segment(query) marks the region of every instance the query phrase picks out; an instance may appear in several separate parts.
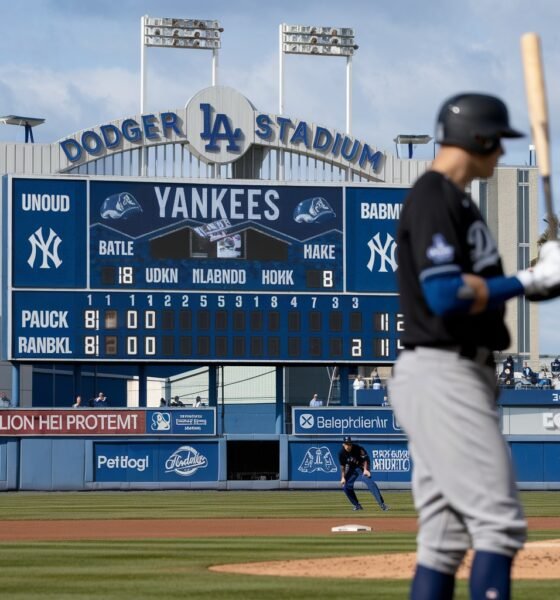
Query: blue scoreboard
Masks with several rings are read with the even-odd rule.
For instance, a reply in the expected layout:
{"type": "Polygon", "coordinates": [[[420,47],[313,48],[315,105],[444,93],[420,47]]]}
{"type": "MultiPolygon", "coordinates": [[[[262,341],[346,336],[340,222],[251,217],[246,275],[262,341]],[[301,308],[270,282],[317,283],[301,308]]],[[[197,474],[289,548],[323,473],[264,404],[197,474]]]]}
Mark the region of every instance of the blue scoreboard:
{"type": "Polygon", "coordinates": [[[78,177],[37,178],[6,176],[4,180],[2,226],[3,358],[16,361],[150,361],[210,363],[335,363],[392,362],[396,357],[403,324],[396,289],[396,227],[406,189],[388,186],[362,187],[355,185],[261,185],[257,182],[192,181],[78,177]]]}

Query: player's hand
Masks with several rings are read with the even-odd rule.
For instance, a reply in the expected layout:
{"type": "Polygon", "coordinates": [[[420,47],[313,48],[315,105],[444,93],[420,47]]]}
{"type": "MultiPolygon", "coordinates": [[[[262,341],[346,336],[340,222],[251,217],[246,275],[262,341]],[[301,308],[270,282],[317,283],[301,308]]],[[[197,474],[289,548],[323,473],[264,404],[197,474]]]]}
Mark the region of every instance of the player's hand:
{"type": "Polygon", "coordinates": [[[371,478],[371,473],[368,469],[364,468],[363,470],[363,474],[364,476],[369,478],[370,476],[371,478]]]}
{"type": "Polygon", "coordinates": [[[547,241],[541,248],[538,261],[533,268],[519,272],[517,275],[525,290],[525,294],[529,300],[536,301],[551,299],[560,295],[560,242],[556,241],[547,241]]]}
{"type": "Polygon", "coordinates": [[[343,486],[345,483],[345,479],[343,476],[340,481],[340,484],[343,486]]]}

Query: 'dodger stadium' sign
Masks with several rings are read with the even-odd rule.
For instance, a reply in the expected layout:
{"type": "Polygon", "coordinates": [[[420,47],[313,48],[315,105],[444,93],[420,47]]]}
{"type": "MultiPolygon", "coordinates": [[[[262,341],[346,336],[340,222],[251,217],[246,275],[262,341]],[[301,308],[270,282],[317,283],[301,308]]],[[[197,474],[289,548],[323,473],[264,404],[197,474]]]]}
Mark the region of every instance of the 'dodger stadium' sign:
{"type": "Polygon", "coordinates": [[[329,162],[341,168],[350,168],[374,180],[383,163],[384,154],[353,137],[303,120],[294,120],[284,116],[263,113],[255,109],[251,102],[233,88],[214,86],[200,91],[189,101],[184,109],[134,116],[104,124],[77,133],[58,142],[62,153],[62,170],[109,155],[146,146],[171,143],[188,144],[189,151],[207,163],[224,164],[238,160],[253,144],[294,152],[329,162]]]}

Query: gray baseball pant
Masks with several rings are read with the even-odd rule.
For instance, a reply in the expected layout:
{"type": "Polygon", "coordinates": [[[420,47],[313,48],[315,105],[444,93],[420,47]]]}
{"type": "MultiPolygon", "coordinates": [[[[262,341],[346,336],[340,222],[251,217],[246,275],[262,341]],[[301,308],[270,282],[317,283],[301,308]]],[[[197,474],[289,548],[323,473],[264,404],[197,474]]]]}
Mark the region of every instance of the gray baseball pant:
{"type": "Polygon", "coordinates": [[[412,486],[415,507],[419,515],[418,563],[441,572],[454,574],[468,548],[512,556],[522,547],[526,537],[526,524],[517,491],[508,447],[501,433],[495,402],[496,394],[496,377],[493,369],[462,357],[454,351],[422,347],[402,352],[395,366],[392,379],[389,384],[389,398],[399,423],[407,433],[413,466],[412,486]]]}

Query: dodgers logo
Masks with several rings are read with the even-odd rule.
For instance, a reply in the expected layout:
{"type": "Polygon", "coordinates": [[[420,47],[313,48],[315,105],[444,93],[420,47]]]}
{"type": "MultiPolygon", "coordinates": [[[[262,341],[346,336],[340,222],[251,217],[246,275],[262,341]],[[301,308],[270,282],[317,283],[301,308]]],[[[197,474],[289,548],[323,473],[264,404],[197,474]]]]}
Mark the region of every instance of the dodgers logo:
{"type": "Polygon", "coordinates": [[[487,226],[481,221],[475,221],[469,228],[467,235],[467,241],[472,248],[470,253],[473,264],[473,271],[477,273],[481,271],[486,267],[499,263],[499,256],[496,244],[487,226]]]}
{"type": "Polygon", "coordinates": [[[337,471],[337,467],[330,450],[327,446],[321,446],[319,447],[309,447],[298,469],[300,472],[307,473],[319,472],[332,473],[337,471]]]}
{"type": "Polygon", "coordinates": [[[240,147],[236,142],[243,139],[243,134],[240,128],[232,128],[230,120],[226,114],[222,113],[217,113],[212,124],[212,119],[213,107],[208,103],[201,103],[200,108],[203,114],[203,130],[200,135],[201,139],[209,141],[205,146],[206,151],[219,151],[220,148],[217,142],[221,140],[228,141],[227,150],[231,152],[240,152],[240,147]]]}
{"type": "Polygon", "coordinates": [[[152,419],[151,426],[152,431],[169,431],[171,428],[171,418],[169,413],[163,412],[157,412],[152,415],[152,419]]]}
{"type": "Polygon", "coordinates": [[[321,197],[314,197],[301,201],[295,208],[293,216],[294,220],[298,223],[319,223],[335,217],[335,213],[327,201],[327,200],[321,197]]]}
{"type": "Polygon", "coordinates": [[[181,476],[187,477],[192,475],[202,468],[206,468],[208,465],[208,461],[206,457],[191,446],[181,446],[169,456],[165,463],[165,473],[173,472],[181,476]]]}
{"type": "Polygon", "coordinates": [[[136,199],[129,192],[120,192],[122,193],[112,195],[106,198],[101,207],[100,214],[103,219],[126,219],[135,214],[142,213],[142,208],[136,199]]]}
{"type": "Polygon", "coordinates": [[[58,249],[62,240],[55,231],[49,228],[49,235],[46,241],[44,238],[42,227],[39,227],[28,239],[31,245],[31,252],[27,262],[31,268],[34,268],[36,257],[37,259],[37,251],[42,252],[42,261],[39,269],[50,269],[49,260],[56,269],[63,263],[58,254],[58,249]]]}

